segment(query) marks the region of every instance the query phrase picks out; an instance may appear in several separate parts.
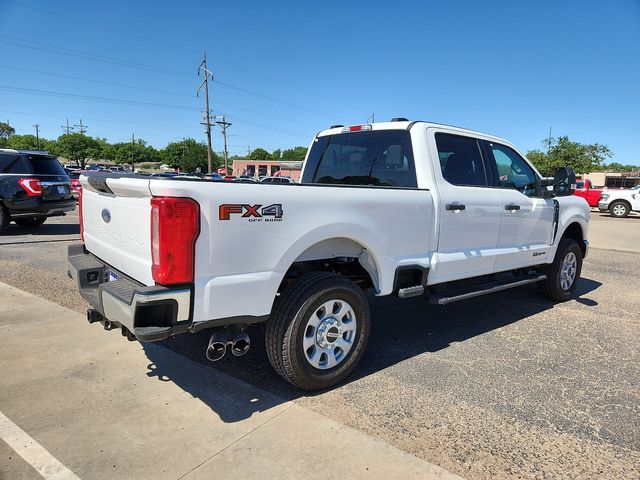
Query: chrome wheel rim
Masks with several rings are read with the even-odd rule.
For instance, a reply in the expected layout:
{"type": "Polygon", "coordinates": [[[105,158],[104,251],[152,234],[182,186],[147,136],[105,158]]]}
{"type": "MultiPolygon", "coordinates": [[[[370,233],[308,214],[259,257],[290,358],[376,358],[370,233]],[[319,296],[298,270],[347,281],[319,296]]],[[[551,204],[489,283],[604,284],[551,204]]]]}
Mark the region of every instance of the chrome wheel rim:
{"type": "Polygon", "coordinates": [[[334,299],[324,303],[312,313],[306,324],[303,339],[303,349],[305,357],[309,364],[315,368],[325,370],[335,367],[344,361],[353,347],[355,341],[357,325],[357,318],[350,304],[344,300],[334,299]]]}
{"type": "Polygon", "coordinates": [[[618,204],[613,207],[613,211],[614,215],[619,216],[625,215],[626,209],[624,206],[625,205],[618,204]]]}
{"type": "Polygon", "coordinates": [[[566,291],[570,289],[574,282],[576,277],[577,267],[577,257],[573,252],[569,252],[564,258],[560,270],[560,280],[561,288],[566,291]]]}

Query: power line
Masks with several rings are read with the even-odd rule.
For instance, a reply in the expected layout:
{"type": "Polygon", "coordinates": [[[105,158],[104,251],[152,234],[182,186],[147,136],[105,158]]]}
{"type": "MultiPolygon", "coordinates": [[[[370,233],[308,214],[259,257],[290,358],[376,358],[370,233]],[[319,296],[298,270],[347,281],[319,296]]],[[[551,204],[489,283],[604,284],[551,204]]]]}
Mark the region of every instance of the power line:
{"type": "MultiPolygon", "coordinates": [[[[180,96],[192,98],[191,95],[175,92],[154,89],[132,85],[87,78],[36,70],[19,67],[0,65],[0,68],[6,68],[52,76],[73,79],[93,83],[98,83],[143,91],[148,91],[153,93],[157,93],[180,96]]],[[[304,123],[310,126],[312,124],[295,120],[252,109],[224,102],[218,102],[219,105],[240,110],[275,119],[299,124],[304,123]]],[[[229,86],[231,85],[215,82],[223,85],[229,86]]],[[[301,110],[305,107],[299,107],[301,110]]],[[[276,99],[271,100],[276,102],[276,99]]],[[[238,88],[240,90],[246,90],[238,88]]]]}
{"type": "MultiPolygon", "coordinates": [[[[124,30],[117,29],[109,26],[71,16],[61,14],[53,11],[35,7],[10,0],[0,0],[11,4],[61,18],[69,20],[110,31],[161,45],[190,53],[199,53],[194,50],[178,45],[137,34],[124,30]]],[[[266,78],[286,86],[300,90],[295,86],[276,78],[240,65],[222,59],[213,57],[216,61],[261,77],[266,78]]]]}
{"type": "MultiPolygon", "coordinates": [[[[43,90],[22,88],[0,85],[0,89],[23,93],[50,96],[55,96],[65,98],[76,98],[86,100],[101,102],[142,106],[188,110],[199,110],[199,107],[192,107],[183,105],[167,104],[152,102],[146,102],[105,97],[75,94],[43,90]]],[[[266,124],[234,115],[235,118],[244,122],[249,123],[269,129],[280,131],[306,137],[310,135],[266,124]]]]}
{"type": "Polygon", "coordinates": [[[90,26],[99,28],[132,37],[148,41],[168,47],[192,53],[196,53],[194,50],[159,40],[125,31],[101,24],[89,21],[66,15],[61,14],[57,12],[35,7],[10,0],[0,0],[6,3],[12,4],[20,7],[29,9],[50,15],[85,24],[90,26]]]}
{"type": "MultiPolygon", "coordinates": [[[[177,76],[187,78],[191,78],[191,76],[182,71],[116,58],[79,50],[72,49],[52,45],[0,34],[0,37],[8,38],[23,43],[17,43],[14,41],[0,40],[0,42],[24,48],[34,49],[56,54],[65,55],[91,61],[113,64],[130,68],[177,76]]],[[[284,100],[230,84],[228,83],[215,80],[219,84],[228,88],[261,98],[293,108],[325,116],[333,119],[333,115],[306,107],[284,100]]],[[[125,87],[125,85],[100,80],[86,79],[87,81],[91,81],[125,87]]],[[[136,88],[142,90],[150,90],[142,87],[134,87],[129,85],[125,88],[136,88]]],[[[59,76],[64,76],[61,74],[55,74],[48,72],[38,72],[45,74],[59,76]]],[[[158,93],[165,93],[176,95],[174,92],[168,92],[158,91],[158,93]]],[[[81,79],[80,77],[66,76],[68,78],[81,79]]],[[[6,67],[8,68],[21,69],[14,67],[6,67]]],[[[21,70],[29,71],[26,68],[21,70]]]]}
{"type": "Polygon", "coordinates": [[[4,65],[0,64],[0,68],[3,68],[45,75],[76,80],[93,83],[96,83],[113,86],[151,92],[192,98],[192,95],[164,90],[153,89],[136,85],[126,84],[90,78],[50,72],[19,67],[4,65]]]}
{"type": "Polygon", "coordinates": [[[181,71],[135,62],[97,54],[90,52],[62,47],[52,45],[0,34],[0,37],[11,39],[9,40],[0,40],[0,42],[24,48],[34,49],[83,59],[93,61],[109,63],[131,68],[151,71],[158,73],[179,76],[187,78],[191,78],[191,76],[181,71]]]}

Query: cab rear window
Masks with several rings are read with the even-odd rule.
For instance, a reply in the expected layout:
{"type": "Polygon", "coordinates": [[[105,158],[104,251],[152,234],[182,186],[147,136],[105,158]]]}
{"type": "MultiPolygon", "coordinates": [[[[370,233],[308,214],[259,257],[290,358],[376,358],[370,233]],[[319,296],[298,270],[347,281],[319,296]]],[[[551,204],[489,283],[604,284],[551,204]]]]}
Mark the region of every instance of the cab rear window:
{"type": "Polygon", "coordinates": [[[315,141],[309,153],[302,183],[379,186],[384,187],[417,187],[417,182],[410,135],[407,130],[386,130],[384,131],[368,131],[354,132],[318,137],[315,141]]]}

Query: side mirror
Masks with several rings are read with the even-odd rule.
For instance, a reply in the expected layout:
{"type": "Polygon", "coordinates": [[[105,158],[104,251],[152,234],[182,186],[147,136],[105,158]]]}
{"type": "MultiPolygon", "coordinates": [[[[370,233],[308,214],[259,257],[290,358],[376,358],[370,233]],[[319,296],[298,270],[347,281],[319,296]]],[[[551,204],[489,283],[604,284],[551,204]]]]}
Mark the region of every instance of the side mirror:
{"type": "Polygon", "coordinates": [[[568,196],[573,195],[576,189],[576,176],[574,171],[569,167],[560,167],[555,172],[553,180],[553,194],[556,196],[568,196]]]}

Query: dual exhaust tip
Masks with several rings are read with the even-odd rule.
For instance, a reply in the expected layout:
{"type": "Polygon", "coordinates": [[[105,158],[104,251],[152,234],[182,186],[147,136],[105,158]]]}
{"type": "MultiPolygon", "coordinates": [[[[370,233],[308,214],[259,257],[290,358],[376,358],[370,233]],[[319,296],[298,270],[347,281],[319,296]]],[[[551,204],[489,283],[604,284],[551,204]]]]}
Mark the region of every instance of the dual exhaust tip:
{"type": "Polygon", "coordinates": [[[226,354],[228,349],[235,357],[240,357],[246,354],[250,348],[250,338],[248,334],[241,330],[227,327],[214,332],[210,338],[206,353],[208,360],[214,362],[222,359],[226,354]]]}

